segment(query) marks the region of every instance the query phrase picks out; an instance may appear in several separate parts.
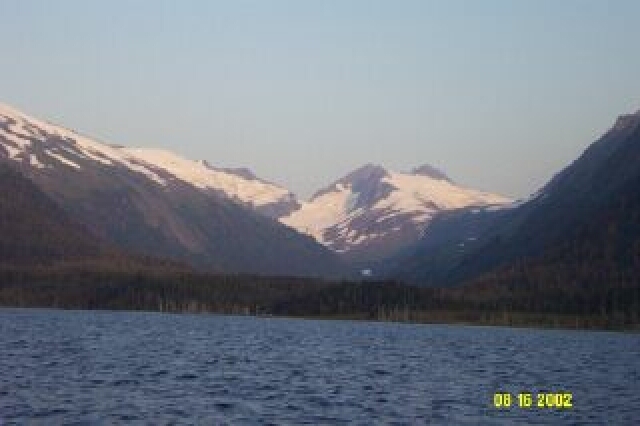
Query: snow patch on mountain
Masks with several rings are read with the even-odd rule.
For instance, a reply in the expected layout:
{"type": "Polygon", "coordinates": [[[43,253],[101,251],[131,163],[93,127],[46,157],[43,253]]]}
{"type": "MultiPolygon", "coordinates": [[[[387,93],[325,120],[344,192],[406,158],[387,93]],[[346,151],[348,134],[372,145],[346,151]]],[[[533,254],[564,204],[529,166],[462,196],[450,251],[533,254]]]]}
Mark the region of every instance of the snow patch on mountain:
{"type": "Polygon", "coordinates": [[[81,166],[74,162],[59,154],[55,153],[51,151],[46,151],[47,155],[50,157],[54,158],[60,162],[66,165],[77,169],[81,169],[81,166]]]}
{"type": "Polygon", "coordinates": [[[327,243],[323,238],[324,230],[338,223],[341,223],[349,217],[353,194],[348,187],[342,184],[337,184],[334,190],[319,195],[310,202],[303,203],[301,208],[290,215],[281,219],[283,223],[311,236],[321,243],[327,243]]]}
{"type": "Polygon", "coordinates": [[[128,159],[147,164],[150,166],[159,168],[168,172],[177,178],[202,189],[213,189],[222,191],[233,198],[259,206],[290,198],[292,193],[285,189],[257,179],[248,179],[238,174],[220,171],[211,167],[206,163],[184,159],[169,151],[157,149],[129,148],[121,148],[120,150],[128,159]]]}
{"type": "Polygon", "coordinates": [[[372,245],[379,245],[378,253],[395,248],[421,235],[437,212],[475,206],[481,207],[506,205],[512,201],[508,198],[498,195],[463,187],[454,183],[443,173],[427,165],[420,167],[409,173],[400,173],[386,170],[379,166],[368,164],[353,172],[317,193],[307,202],[303,203],[300,209],[281,219],[283,223],[311,236],[324,245],[340,253],[356,252],[372,245]]]}
{"type": "Polygon", "coordinates": [[[30,157],[30,162],[31,166],[38,168],[44,168],[47,166],[40,162],[35,154],[31,154],[30,157]]]}
{"type": "Polygon", "coordinates": [[[383,179],[397,189],[386,199],[382,200],[372,207],[379,209],[388,207],[395,210],[422,213],[432,210],[448,210],[466,207],[472,205],[501,204],[510,201],[505,197],[458,186],[448,181],[421,175],[409,175],[401,173],[391,173],[389,177],[383,179]]]}
{"type": "Polygon", "coordinates": [[[14,147],[10,145],[5,145],[4,147],[6,150],[10,159],[14,159],[18,158],[19,155],[23,153],[23,150],[14,147]]]}
{"type": "Polygon", "coordinates": [[[168,186],[174,178],[203,190],[213,190],[241,203],[249,205],[257,210],[276,217],[283,214],[287,214],[298,206],[295,196],[288,190],[272,183],[259,179],[249,169],[219,169],[212,167],[205,161],[194,161],[183,158],[169,151],[158,149],[132,148],[102,143],[65,128],[29,116],[9,106],[0,104],[0,146],[4,147],[9,159],[26,162],[37,168],[45,168],[47,163],[46,158],[78,170],[82,169],[83,161],[98,162],[99,166],[122,167],[144,176],[159,185],[168,186]],[[37,153],[40,157],[31,157],[37,153]]]}

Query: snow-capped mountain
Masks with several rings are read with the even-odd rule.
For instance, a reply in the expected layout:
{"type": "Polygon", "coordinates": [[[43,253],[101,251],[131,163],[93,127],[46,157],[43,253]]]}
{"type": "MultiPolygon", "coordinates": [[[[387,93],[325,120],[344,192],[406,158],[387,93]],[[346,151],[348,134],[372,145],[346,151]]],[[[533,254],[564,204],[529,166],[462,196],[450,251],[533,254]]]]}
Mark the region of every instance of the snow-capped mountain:
{"type": "Polygon", "coordinates": [[[373,165],[363,166],[315,194],[310,201],[300,204],[289,190],[258,178],[250,170],[217,168],[204,161],[191,161],[166,150],[145,148],[133,148],[103,143],[63,127],[31,117],[11,107],[0,104],[0,160],[9,161],[77,219],[103,238],[129,249],[171,257],[198,258],[198,264],[219,266],[223,269],[245,270],[243,261],[250,262],[255,271],[263,271],[259,263],[271,255],[269,265],[278,264],[278,268],[264,267],[270,271],[285,271],[291,259],[286,256],[276,260],[276,255],[288,252],[270,244],[272,238],[283,244],[303,238],[298,254],[306,258],[298,263],[304,267],[317,254],[323,259],[325,267],[334,261],[319,253],[308,235],[346,260],[367,261],[381,259],[418,240],[437,212],[471,206],[501,206],[510,201],[506,197],[460,187],[440,171],[428,165],[418,167],[408,173],[398,173],[373,165]],[[249,211],[268,217],[264,223],[248,215],[249,211]],[[254,241],[256,251],[249,256],[248,249],[254,241]],[[258,249],[264,241],[271,250],[258,249]],[[264,235],[264,228],[269,228],[273,235],[264,235]]]}
{"type": "Polygon", "coordinates": [[[205,162],[189,161],[165,150],[130,148],[102,143],[62,127],[30,117],[10,107],[0,105],[0,160],[27,177],[75,221],[83,225],[95,236],[130,252],[185,261],[202,268],[227,272],[316,276],[341,274],[344,268],[336,256],[313,239],[279,223],[275,218],[288,213],[298,206],[294,195],[286,189],[259,179],[246,169],[222,169],[212,167],[205,162]]]}
{"type": "Polygon", "coordinates": [[[442,172],[428,165],[419,166],[409,173],[400,173],[387,170],[380,166],[369,164],[354,171],[317,193],[289,216],[281,218],[282,222],[312,236],[318,241],[349,259],[359,261],[368,261],[380,259],[417,240],[438,212],[472,206],[497,206],[512,202],[507,197],[457,186],[442,172]]]}
{"type": "Polygon", "coordinates": [[[215,191],[239,202],[243,203],[268,216],[275,217],[286,215],[298,207],[296,197],[288,190],[258,178],[249,169],[225,169],[212,167],[205,161],[194,161],[183,158],[169,151],[159,149],[135,148],[104,144],[70,130],[28,116],[8,106],[0,104],[0,157],[4,153],[9,159],[29,164],[35,168],[68,167],[78,169],[100,165],[110,167],[123,167],[146,177],[161,186],[168,187],[177,180],[184,182],[205,191],[215,191]]]}

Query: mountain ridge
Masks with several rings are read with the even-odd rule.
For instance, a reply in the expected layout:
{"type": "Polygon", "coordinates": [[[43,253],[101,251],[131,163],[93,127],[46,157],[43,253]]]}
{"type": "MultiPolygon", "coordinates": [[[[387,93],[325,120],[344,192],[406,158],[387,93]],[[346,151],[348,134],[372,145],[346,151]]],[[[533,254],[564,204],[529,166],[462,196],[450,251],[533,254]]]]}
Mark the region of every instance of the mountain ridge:
{"type": "Polygon", "coordinates": [[[259,180],[249,179],[213,168],[207,164],[184,159],[166,150],[133,148],[109,145],[78,134],[66,128],[36,119],[5,106],[0,106],[0,160],[8,162],[56,202],[73,218],[84,225],[95,235],[130,252],[185,261],[196,267],[215,271],[320,276],[341,276],[346,268],[335,255],[309,237],[298,233],[276,221],[273,215],[286,213],[296,199],[290,191],[259,180]]]}
{"type": "Polygon", "coordinates": [[[280,219],[284,223],[315,238],[350,261],[365,264],[376,261],[414,242],[429,225],[430,221],[439,212],[467,206],[497,206],[512,202],[506,197],[462,187],[453,183],[444,173],[428,165],[419,166],[409,173],[402,173],[391,171],[379,165],[368,163],[348,173],[314,194],[309,201],[303,202],[301,208],[280,219]]]}
{"type": "MultiPolygon", "coordinates": [[[[466,209],[442,216],[434,222],[429,232],[414,246],[389,262],[393,264],[391,275],[409,282],[426,285],[453,285],[520,261],[535,264],[538,256],[560,256],[554,247],[569,244],[583,244],[588,238],[580,239],[579,235],[589,229],[589,235],[600,235],[592,230],[598,228],[594,218],[607,217],[608,212],[633,214],[633,208],[626,209],[615,204],[626,199],[633,199],[630,182],[640,182],[640,113],[621,115],[603,135],[587,147],[581,155],[558,173],[533,196],[510,209],[494,210],[488,209],[480,210],[466,209]]],[[[626,223],[623,217],[617,216],[613,223],[626,223]]],[[[574,265],[578,263],[577,258],[571,258],[574,265]]]]}
{"type": "Polygon", "coordinates": [[[172,181],[181,180],[203,190],[216,191],[268,215],[272,212],[286,213],[297,206],[296,198],[289,190],[257,177],[247,168],[229,169],[213,167],[206,161],[196,161],[183,158],[168,150],[153,148],[138,148],[101,142],[64,127],[32,117],[5,104],[0,104],[0,135],[4,139],[1,145],[9,159],[27,161],[36,167],[48,167],[57,162],[70,167],[80,168],[79,159],[89,159],[107,165],[116,165],[126,167],[149,178],[162,185],[169,185],[172,181]],[[39,144],[45,148],[38,150],[32,149],[39,144]],[[47,141],[52,142],[50,147],[45,146],[47,141]],[[62,149],[58,149],[62,142],[62,149]]]}

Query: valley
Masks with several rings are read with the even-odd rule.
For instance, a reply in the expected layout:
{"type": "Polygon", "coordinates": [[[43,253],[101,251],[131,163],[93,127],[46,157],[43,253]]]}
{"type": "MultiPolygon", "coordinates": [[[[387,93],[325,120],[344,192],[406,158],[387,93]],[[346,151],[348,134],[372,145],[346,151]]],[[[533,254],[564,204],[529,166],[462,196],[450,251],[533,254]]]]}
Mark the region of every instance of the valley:
{"type": "Polygon", "coordinates": [[[369,163],[316,193],[309,201],[299,202],[290,191],[261,179],[248,170],[215,168],[206,162],[186,160],[166,151],[122,147],[101,143],[2,106],[0,110],[0,227],[0,304],[5,306],[148,310],[432,322],[612,328],[635,328],[640,319],[640,244],[638,188],[640,184],[640,113],[623,116],[578,159],[527,200],[514,201],[505,197],[458,186],[442,172],[426,164],[408,173],[397,173],[369,163]],[[362,268],[371,268],[361,277],[362,268]]]}

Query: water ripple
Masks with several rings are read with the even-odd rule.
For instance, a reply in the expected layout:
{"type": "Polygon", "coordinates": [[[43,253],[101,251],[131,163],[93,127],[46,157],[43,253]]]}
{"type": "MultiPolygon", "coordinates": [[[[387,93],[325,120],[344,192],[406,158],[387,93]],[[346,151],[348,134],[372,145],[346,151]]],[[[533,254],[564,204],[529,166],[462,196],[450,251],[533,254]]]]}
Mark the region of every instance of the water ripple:
{"type": "Polygon", "coordinates": [[[271,424],[511,424],[516,423],[633,424],[640,416],[640,336],[631,334],[392,324],[157,314],[0,309],[0,424],[271,424]],[[565,390],[573,392],[576,408],[569,412],[515,409],[499,411],[492,407],[492,396],[497,389],[515,393],[522,390],[565,390]]]}

